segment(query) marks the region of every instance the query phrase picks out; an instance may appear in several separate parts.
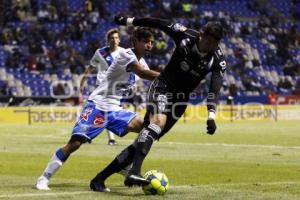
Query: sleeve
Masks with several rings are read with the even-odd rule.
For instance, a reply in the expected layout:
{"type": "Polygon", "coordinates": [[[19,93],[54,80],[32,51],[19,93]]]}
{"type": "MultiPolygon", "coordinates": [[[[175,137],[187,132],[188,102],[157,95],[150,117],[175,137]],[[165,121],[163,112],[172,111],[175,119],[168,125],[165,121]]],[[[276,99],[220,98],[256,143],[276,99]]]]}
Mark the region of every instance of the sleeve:
{"type": "Polygon", "coordinates": [[[217,104],[218,104],[219,94],[223,81],[223,76],[227,66],[226,62],[224,58],[220,59],[218,59],[216,63],[215,62],[212,70],[211,81],[210,80],[209,90],[207,98],[207,110],[210,112],[216,112],[217,104]]]}
{"type": "Polygon", "coordinates": [[[133,63],[138,63],[138,61],[134,53],[131,49],[127,49],[120,51],[120,52],[115,59],[115,62],[120,66],[125,66],[127,72],[128,70],[128,66],[133,63]]]}
{"type": "Polygon", "coordinates": [[[145,59],[143,58],[142,57],[139,61],[140,64],[143,65],[143,69],[150,70],[150,69],[145,59]]]}
{"type": "Polygon", "coordinates": [[[187,29],[186,27],[179,23],[172,23],[168,21],[160,19],[154,18],[134,18],[133,23],[134,26],[138,26],[154,28],[158,29],[164,32],[168,35],[176,42],[180,41],[184,36],[187,29]]]}
{"type": "Polygon", "coordinates": [[[93,56],[89,63],[89,65],[95,68],[100,68],[97,70],[102,71],[106,71],[108,68],[109,67],[107,63],[101,54],[98,51],[100,50],[96,50],[96,51],[93,56]]]}

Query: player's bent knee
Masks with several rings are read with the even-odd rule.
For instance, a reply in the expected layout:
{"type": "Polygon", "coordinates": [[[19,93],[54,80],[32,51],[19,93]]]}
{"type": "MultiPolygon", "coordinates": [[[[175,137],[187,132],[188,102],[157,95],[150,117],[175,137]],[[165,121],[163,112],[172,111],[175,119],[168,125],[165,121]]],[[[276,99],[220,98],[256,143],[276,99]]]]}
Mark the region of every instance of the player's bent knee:
{"type": "Polygon", "coordinates": [[[70,154],[75,151],[80,147],[82,143],[84,143],[85,138],[81,136],[73,135],[69,141],[63,148],[65,152],[65,153],[70,154]]]}
{"type": "Polygon", "coordinates": [[[154,115],[151,120],[150,123],[151,124],[155,124],[160,127],[161,130],[165,127],[167,119],[166,115],[162,114],[156,114],[158,115],[154,115]]]}
{"type": "Polygon", "coordinates": [[[76,134],[72,135],[68,143],[74,143],[72,142],[80,143],[80,144],[84,143],[88,141],[87,138],[81,135],[77,135],[76,134]]]}
{"type": "Polygon", "coordinates": [[[143,124],[144,120],[143,119],[139,117],[135,117],[129,124],[127,128],[127,132],[134,132],[139,133],[143,128],[143,124]]]}
{"type": "Polygon", "coordinates": [[[66,154],[70,154],[77,150],[81,145],[81,143],[77,141],[72,141],[74,142],[69,142],[67,145],[63,147],[63,149],[66,154]]]}

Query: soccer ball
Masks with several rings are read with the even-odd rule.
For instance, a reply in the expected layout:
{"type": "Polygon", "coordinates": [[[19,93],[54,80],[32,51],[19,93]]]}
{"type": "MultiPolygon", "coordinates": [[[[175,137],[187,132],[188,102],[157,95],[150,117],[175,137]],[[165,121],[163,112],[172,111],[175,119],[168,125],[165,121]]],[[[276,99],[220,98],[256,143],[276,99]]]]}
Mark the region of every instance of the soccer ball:
{"type": "Polygon", "coordinates": [[[163,173],[156,170],[152,170],[145,173],[144,178],[151,181],[150,184],[146,185],[142,187],[143,190],[146,195],[164,195],[167,191],[169,187],[169,182],[167,176],[163,173]]]}

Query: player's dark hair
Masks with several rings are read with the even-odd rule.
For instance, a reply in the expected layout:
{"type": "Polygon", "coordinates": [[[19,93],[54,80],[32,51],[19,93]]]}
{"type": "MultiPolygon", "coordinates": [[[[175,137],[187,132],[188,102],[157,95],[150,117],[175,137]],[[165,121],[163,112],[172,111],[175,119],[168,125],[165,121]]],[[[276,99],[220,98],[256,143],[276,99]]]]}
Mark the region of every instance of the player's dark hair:
{"type": "Polygon", "coordinates": [[[117,33],[119,36],[120,34],[120,33],[118,29],[117,28],[113,28],[113,29],[108,30],[106,34],[106,37],[107,41],[108,41],[111,35],[117,33]]]}
{"type": "Polygon", "coordinates": [[[211,21],[209,22],[203,27],[203,31],[204,35],[208,35],[211,36],[218,41],[220,41],[222,38],[224,34],[224,30],[222,24],[220,22],[216,21],[211,21]]]}
{"type": "Polygon", "coordinates": [[[147,27],[138,27],[133,31],[132,38],[138,39],[137,40],[139,41],[143,39],[147,39],[147,38],[155,36],[154,35],[154,33],[152,29],[147,27]]]}

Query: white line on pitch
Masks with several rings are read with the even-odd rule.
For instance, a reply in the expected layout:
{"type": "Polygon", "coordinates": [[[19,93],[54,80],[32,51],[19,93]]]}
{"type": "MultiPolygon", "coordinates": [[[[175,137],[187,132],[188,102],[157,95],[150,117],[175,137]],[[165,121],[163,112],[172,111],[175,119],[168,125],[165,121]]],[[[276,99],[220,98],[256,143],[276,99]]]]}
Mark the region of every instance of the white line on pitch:
{"type": "MultiPolygon", "coordinates": [[[[300,146],[288,146],[272,145],[254,144],[238,144],[220,143],[194,143],[176,142],[158,142],[157,144],[165,145],[163,144],[172,145],[182,145],[199,146],[218,146],[231,147],[235,147],[252,148],[259,148],[282,149],[300,149],[300,146]]],[[[121,140],[124,141],[128,141],[132,142],[132,140],[121,140]]]]}
{"type": "MultiPolygon", "coordinates": [[[[250,148],[260,148],[279,149],[300,149],[300,146],[286,146],[274,145],[254,144],[239,144],[219,143],[197,143],[179,142],[160,142],[157,144],[162,145],[179,145],[198,146],[216,146],[231,147],[250,148]]],[[[54,138],[56,139],[65,138],[66,133],[68,132],[63,129],[60,129],[60,131],[59,135],[39,135],[40,138],[54,138]]],[[[17,135],[19,136],[31,138],[31,137],[35,139],[36,135],[28,135],[22,134],[24,135],[17,135]]],[[[121,142],[131,143],[134,141],[132,140],[126,139],[122,139],[121,142]]],[[[7,135],[3,134],[2,136],[7,136],[11,137],[10,133],[9,135],[7,135]]],[[[106,144],[106,139],[105,142],[106,144]]]]}
{"type": "MultiPolygon", "coordinates": [[[[223,186],[221,187],[228,186],[237,186],[256,185],[268,186],[277,185],[283,185],[300,184],[300,181],[289,181],[285,182],[263,182],[265,183],[259,182],[255,182],[229,183],[223,183],[211,184],[191,185],[183,185],[171,186],[170,189],[175,188],[188,188],[199,187],[197,188],[206,187],[218,187],[223,186]]],[[[77,191],[73,192],[56,192],[36,193],[28,193],[14,194],[0,195],[0,198],[15,198],[30,197],[49,196],[63,196],[72,195],[91,194],[95,194],[95,192],[89,191],[77,191]]],[[[116,189],[119,188],[125,188],[120,186],[114,186],[116,187],[111,187],[116,189]]]]}
{"type": "Polygon", "coordinates": [[[30,197],[47,196],[56,196],[73,195],[79,194],[94,193],[91,191],[78,191],[74,192],[54,192],[38,193],[27,193],[19,194],[15,194],[9,195],[11,194],[5,195],[0,195],[0,198],[16,198],[21,197],[19,198],[26,197],[30,197]]]}
{"type": "Polygon", "coordinates": [[[235,147],[254,148],[268,148],[275,149],[273,148],[280,149],[284,149],[288,148],[293,149],[300,149],[300,146],[286,146],[272,145],[268,145],[244,144],[237,144],[219,143],[189,143],[171,142],[164,142],[167,144],[174,145],[172,144],[185,145],[191,145],[208,146],[218,146],[231,147],[235,147]]]}

